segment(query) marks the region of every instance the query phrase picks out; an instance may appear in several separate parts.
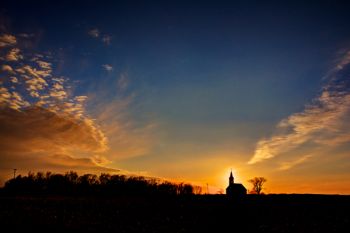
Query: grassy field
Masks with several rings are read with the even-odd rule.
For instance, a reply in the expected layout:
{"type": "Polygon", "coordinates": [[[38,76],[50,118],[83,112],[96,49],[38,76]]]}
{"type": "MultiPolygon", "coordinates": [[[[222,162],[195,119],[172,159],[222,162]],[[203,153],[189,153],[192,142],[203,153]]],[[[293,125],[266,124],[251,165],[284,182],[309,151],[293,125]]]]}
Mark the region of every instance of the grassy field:
{"type": "Polygon", "coordinates": [[[240,202],[229,200],[224,195],[208,196],[198,196],[163,198],[122,197],[105,199],[101,198],[43,197],[0,197],[0,225],[10,230],[23,232],[36,231],[59,232],[75,231],[94,232],[160,232],[164,233],[179,232],[309,232],[342,232],[350,226],[350,196],[304,195],[268,195],[260,196],[248,195],[246,199],[240,202]]]}

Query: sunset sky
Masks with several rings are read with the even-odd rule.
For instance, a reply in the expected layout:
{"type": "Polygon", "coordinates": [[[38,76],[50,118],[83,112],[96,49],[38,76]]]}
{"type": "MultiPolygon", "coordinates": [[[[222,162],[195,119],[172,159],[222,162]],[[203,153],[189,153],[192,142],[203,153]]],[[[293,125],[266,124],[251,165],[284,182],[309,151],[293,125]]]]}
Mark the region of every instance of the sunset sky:
{"type": "Polygon", "coordinates": [[[339,1],[318,3],[258,1],[162,1],[47,1],[28,1],[2,0],[0,4],[0,185],[13,176],[13,168],[18,169],[17,174],[25,175],[30,171],[46,171],[63,172],[74,170],[83,173],[97,173],[106,172],[148,176],[209,186],[211,194],[227,187],[230,169],[234,172],[235,180],[251,188],[247,180],[255,176],[267,177],[265,193],[331,193],[350,194],[350,5],[339,1]]]}

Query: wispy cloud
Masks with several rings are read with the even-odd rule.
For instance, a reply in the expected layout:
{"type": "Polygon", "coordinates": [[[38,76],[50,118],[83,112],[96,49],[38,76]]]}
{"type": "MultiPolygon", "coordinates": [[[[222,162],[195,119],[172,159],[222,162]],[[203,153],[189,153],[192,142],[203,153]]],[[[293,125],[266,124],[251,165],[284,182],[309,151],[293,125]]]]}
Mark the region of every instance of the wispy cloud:
{"type": "Polygon", "coordinates": [[[104,158],[103,153],[108,150],[108,141],[104,133],[92,118],[86,113],[84,104],[88,96],[73,96],[66,84],[69,79],[55,76],[49,58],[40,54],[35,54],[31,57],[27,51],[28,57],[24,58],[15,36],[3,34],[0,38],[0,45],[10,51],[1,56],[2,60],[6,60],[7,64],[1,66],[0,99],[0,170],[7,169],[5,165],[12,161],[14,167],[21,163],[20,158],[30,162],[22,166],[29,168],[40,168],[35,164],[39,161],[46,161],[52,167],[73,167],[77,168],[104,169],[101,165],[106,163],[109,159],[104,158]]]}
{"type": "MultiPolygon", "coordinates": [[[[25,46],[21,47],[20,41],[15,43],[6,42],[6,51],[16,50],[16,56],[24,56],[19,59],[9,59],[1,66],[0,99],[0,179],[4,170],[19,166],[23,169],[32,170],[45,169],[60,170],[67,169],[95,171],[112,171],[105,167],[110,162],[122,158],[146,155],[154,145],[154,135],[156,124],[150,120],[144,119],[136,122],[130,110],[135,94],[125,92],[129,85],[129,79],[127,73],[122,73],[118,79],[109,79],[108,88],[102,87],[101,93],[91,93],[91,96],[97,96],[97,104],[89,109],[94,118],[88,115],[85,107],[87,101],[95,101],[90,99],[88,95],[73,96],[73,90],[69,88],[72,84],[67,77],[57,76],[54,69],[56,64],[48,56],[37,53],[31,53],[25,46]],[[114,92],[118,89],[118,94],[112,99],[103,97],[106,91],[111,86],[114,92]]],[[[106,63],[103,68],[110,72],[114,68],[106,63]]],[[[3,61],[8,53],[0,55],[3,61]]],[[[18,41],[14,36],[11,41],[18,41]]]]}
{"type": "Polygon", "coordinates": [[[16,44],[17,42],[17,40],[15,36],[8,34],[4,34],[0,35],[0,48],[3,47],[11,46],[16,44]]]}
{"type": "Polygon", "coordinates": [[[99,97],[94,104],[94,116],[96,116],[96,121],[100,123],[101,127],[109,140],[109,147],[108,158],[112,160],[117,160],[123,158],[127,158],[146,155],[155,145],[157,135],[156,134],[157,124],[156,120],[150,117],[142,116],[135,116],[130,109],[136,110],[137,108],[134,104],[135,97],[138,94],[134,92],[126,92],[130,82],[127,72],[122,72],[119,77],[120,78],[112,81],[110,78],[108,83],[109,87],[103,86],[106,84],[102,84],[101,91],[97,93],[99,97]],[[112,98],[108,94],[108,89],[115,92],[115,87],[117,87],[117,91],[112,98]]]}
{"type": "Polygon", "coordinates": [[[6,61],[16,61],[21,59],[24,57],[20,54],[20,50],[18,48],[14,48],[12,49],[11,49],[8,53],[5,58],[6,61]]]}
{"type": "Polygon", "coordinates": [[[102,38],[102,42],[107,45],[110,45],[111,43],[112,37],[109,35],[104,35],[102,38]]]}
{"type": "Polygon", "coordinates": [[[92,29],[88,31],[88,35],[94,38],[98,38],[100,36],[100,32],[97,28],[93,28],[95,29],[92,29]]]}
{"type": "Polygon", "coordinates": [[[129,84],[129,80],[128,75],[125,71],[124,73],[121,73],[117,83],[118,89],[118,90],[122,91],[126,89],[127,89],[127,88],[129,84]]]}
{"type": "Polygon", "coordinates": [[[11,75],[10,79],[12,83],[18,83],[18,79],[16,77],[12,76],[11,75]]]}
{"type": "Polygon", "coordinates": [[[343,55],[338,62],[338,63],[335,68],[337,72],[338,71],[341,70],[350,63],[350,51],[347,51],[347,52],[343,54],[343,55]]]}
{"type": "Polygon", "coordinates": [[[112,159],[118,159],[142,156],[148,153],[153,147],[155,143],[155,129],[157,128],[157,124],[151,120],[148,120],[142,123],[140,122],[136,122],[128,110],[133,100],[132,95],[122,99],[116,99],[107,103],[103,103],[95,109],[99,112],[97,119],[98,122],[101,122],[101,126],[105,133],[109,139],[109,147],[110,145],[109,156],[112,159]]]}
{"type": "Polygon", "coordinates": [[[0,147],[2,152],[11,151],[12,153],[21,151],[34,152],[43,151],[59,153],[67,152],[73,150],[90,151],[95,153],[106,149],[103,135],[96,130],[91,122],[85,120],[81,121],[77,121],[75,118],[65,115],[60,115],[50,111],[45,108],[32,106],[20,110],[22,111],[16,111],[12,108],[2,108],[0,112],[1,118],[0,124],[2,129],[0,134],[1,142],[0,147]]]}
{"type": "Polygon", "coordinates": [[[106,71],[111,72],[113,69],[113,67],[109,64],[103,64],[102,66],[106,71]]]}
{"type": "Polygon", "coordinates": [[[282,162],[280,165],[279,169],[282,170],[286,170],[291,169],[291,168],[303,163],[310,159],[313,156],[311,155],[305,155],[292,161],[282,162]]]}
{"type": "Polygon", "coordinates": [[[52,64],[48,62],[38,60],[36,61],[37,63],[40,67],[41,68],[47,70],[51,70],[52,68],[51,69],[52,64]]]}
{"type": "Polygon", "coordinates": [[[8,65],[2,65],[1,69],[2,71],[7,73],[10,74],[14,74],[14,71],[12,67],[8,65]]]}
{"type": "MultiPolygon", "coordinates": [[[[254,156],[247,163],[252,164],[287,153],[294,149],[298,148],[308,142],[312,142],[321,145],[333,146],[350,141],[350,128],[347,123],[350,118],[350,84],[346,72],[350,62],[350,52],[346,52],[338,62],[335,67],[327,84],[323,88],[321,94],[305,107],[304,111],[290,115],[288,118],[282,120],[277,126],[275,134],[269,138],[260,140],[257,144],[254,156]]],[[[300,160],[296,163],[300,163],[306,160],[300,160]]]]}
{"type": "Polygon", "coordinates": [[[20,37],[28,39],[32,38],[36,35],[32,33],[21,33],[17,35],[19,36],[17,37],[20,37]]]}
{"type": "Polygon", "coordinates": [[[100,30],[96,28],[95,28],[88,30],[88,34],[90,37],[99,39],[100,41],[106,45],[110,45],[112,40],[112,36],[107,34],[102,34],[100,30]]]}

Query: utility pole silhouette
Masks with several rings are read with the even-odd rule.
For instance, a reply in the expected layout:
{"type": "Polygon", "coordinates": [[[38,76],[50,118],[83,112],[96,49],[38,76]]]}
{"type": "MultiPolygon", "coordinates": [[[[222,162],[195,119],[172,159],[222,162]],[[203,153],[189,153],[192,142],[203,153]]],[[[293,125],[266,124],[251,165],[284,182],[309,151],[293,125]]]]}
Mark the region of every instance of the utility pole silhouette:
{"type": "Polygon", "coordinates": [[[207,194],[209,194],[208,182],[207,185],[207,194]]]}
{"type": "Polygon", "coordinates": [[[14,178],[15,180],[16,174],[17,169],[13,169],[14,171],[14,178]]]}

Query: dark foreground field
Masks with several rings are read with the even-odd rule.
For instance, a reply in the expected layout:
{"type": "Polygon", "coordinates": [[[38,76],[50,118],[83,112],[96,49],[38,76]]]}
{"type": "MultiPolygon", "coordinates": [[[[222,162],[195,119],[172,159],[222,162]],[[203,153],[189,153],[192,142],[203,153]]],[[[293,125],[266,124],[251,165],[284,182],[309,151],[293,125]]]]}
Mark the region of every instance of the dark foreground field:
{"type": "Polygon", "coordinates": [[[76,198],[50,197],[44,198],[16,197],[0,197],[0,223],[2,228],[17,232],[108,232],[160,232],[164,233],[179,232],[309,232],[348,232],[350,225],[350,196],[297,195],[276,195],[256,196],[250,195],[242,202],[237,203],[229,200],[224,196],[198,196],[163,198],[120,197],[112,199],[94,198],[76,198]]]}

